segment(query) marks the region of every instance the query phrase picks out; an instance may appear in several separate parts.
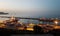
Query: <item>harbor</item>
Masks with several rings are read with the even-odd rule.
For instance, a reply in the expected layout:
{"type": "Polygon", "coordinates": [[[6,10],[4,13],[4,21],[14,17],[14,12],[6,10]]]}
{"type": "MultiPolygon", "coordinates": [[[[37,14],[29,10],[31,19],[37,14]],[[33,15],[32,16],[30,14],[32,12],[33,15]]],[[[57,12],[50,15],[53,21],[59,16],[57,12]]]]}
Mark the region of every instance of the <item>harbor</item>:
{"type": "Polygon", "coordinates": [[[59,24],[60,23],[60,20],[59,19],[44,19],[44,18],[40,19],[40,18],[22,18],[22,17],[14,17],[13,15],[12,17],[7,17],[7,16],[0,16],[0,18],[9,18],[8,20],[4,20],[0,22],[0,32],[2,32],[2,34],[8,33],[10,36],[11,34],[32,34],[33,35],[33,34],[47,34],[48,35],[48,34],[52,34],[53,35],[55,34],[57,35],[58,34],[59,35],[59,32],[60,32],[60,25],[59,24]],[[40,22],[39,24],[33,24],[33,23],[29,23],[29,24],[22,24],[22,23],[18,22],[19,19],[32,19],[32,20],[39,20],[39,21],[42,21],[43,23],[40,22]],[[53,22],[52,24],[51,22],[53,22]],[[20,18],[18,19],[18,18],[20,18]],[[48,22],[50,22],[48,23],[48,22]],[[50,23],[50,24],[49,24],[50,23]]]}
{"type": "Polygon", "coordinates": [[[0,0],[0,36],[56,36],[60,36],[60,3],[59,5],[60,2],[57,0],[0,0]],[[2,34],[3,34],[4,35],[2,35],[2,34]]]}

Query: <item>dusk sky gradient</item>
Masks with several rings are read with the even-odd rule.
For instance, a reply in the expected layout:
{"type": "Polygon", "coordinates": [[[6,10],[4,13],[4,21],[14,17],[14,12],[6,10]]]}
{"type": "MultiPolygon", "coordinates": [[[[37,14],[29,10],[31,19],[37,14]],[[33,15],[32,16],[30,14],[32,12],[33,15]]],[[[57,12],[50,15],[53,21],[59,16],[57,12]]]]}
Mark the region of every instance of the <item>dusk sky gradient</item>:
{"type": "Polygon", "coordinates": [[[60,17],[60,0],[0,0],[0,11],[7,12],[11,13],[9,14],[12,15],[17,16],[30,17],[60,17]]]}

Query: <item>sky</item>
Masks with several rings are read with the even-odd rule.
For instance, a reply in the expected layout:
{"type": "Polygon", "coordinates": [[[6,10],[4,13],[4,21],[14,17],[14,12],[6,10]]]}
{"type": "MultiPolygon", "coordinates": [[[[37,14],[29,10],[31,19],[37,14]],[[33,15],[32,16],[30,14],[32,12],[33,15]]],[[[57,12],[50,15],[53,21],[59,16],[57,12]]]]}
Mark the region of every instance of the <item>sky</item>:
{"type": "Polygon", "coordinates": [[[60,3],[59,5],[60,1],[60,0],[0,0],[0,11],[6,12],[10,13],[10,15],[18,16],[29,17],[60,17],[59,14],[60,16],[59,12],[60,14],[60,3]]]}

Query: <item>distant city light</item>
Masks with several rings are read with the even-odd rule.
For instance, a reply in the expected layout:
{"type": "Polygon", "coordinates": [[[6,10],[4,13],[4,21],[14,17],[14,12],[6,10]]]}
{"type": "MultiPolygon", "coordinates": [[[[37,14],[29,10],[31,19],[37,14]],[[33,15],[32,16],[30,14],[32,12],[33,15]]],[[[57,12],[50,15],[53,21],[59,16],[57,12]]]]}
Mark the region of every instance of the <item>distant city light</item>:
{"type": "Polygon", "coordinates": [[[58,21],[55,21],[55,24],[58,24],[58,21]]]}

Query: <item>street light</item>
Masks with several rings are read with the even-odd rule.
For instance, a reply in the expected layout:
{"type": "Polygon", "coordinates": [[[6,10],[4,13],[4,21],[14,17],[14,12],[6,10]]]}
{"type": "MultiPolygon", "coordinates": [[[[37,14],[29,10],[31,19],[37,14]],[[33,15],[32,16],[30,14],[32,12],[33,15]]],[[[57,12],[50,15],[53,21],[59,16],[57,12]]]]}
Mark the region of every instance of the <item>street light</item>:
{"type": "Polygon", "coordinates": [[[58,21],[54,21],[54,22],[57,26],[58,22],[58,21]]]}

